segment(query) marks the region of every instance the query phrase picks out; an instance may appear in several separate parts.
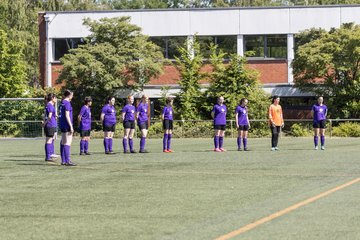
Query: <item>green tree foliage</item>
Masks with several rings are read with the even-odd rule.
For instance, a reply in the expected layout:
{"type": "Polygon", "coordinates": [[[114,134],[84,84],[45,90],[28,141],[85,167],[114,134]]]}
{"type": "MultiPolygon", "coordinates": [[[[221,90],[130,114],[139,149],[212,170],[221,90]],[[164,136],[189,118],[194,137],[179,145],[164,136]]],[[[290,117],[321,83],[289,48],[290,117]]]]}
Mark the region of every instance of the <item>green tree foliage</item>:
{"type": "Polygon", "coordinates": [[[26,66],[23,60],[23,55],[22,53],[23,45],[15,41],[9,39],[5,31],[0,29],[0,97],[20,97],[24,95],[27,87],[26,82],[26,66]]]}
{"type": "Polygon", "coordinates": [[[230,55],[230,61],[226,65],[223,61],[223,57],[226,55],[222,51],[218,51],[216,45],[210,45],[212,55],[211,53],[210,61],[214,68],[210,78],[211,78],[210,85],[206,93],[206,97],[213,100],[213,102],[208,102],[207,107],[209,111],[218,97],[223,96],[228,109],[228,119],[234,119],[236,106],[239,104],[241,98],[247,98],[249,101],[249,118],[261,119],[266,117],[266,114],[269,103],[269,97],[262,89],[258,79],[258,72],[252,69],[246,68],[246,58],[236,54],[230,55]]]}
{"type": "Polygon", "coordinates": [[[180,73],[180,77],[179,84],[181,88],[176,102],[178,107],[177,108],[180,115],[181,119],[188,120],[193,120],[199,118],[199,109],[201,94],[201,89],[199,81],[204,78],[205,74],[200,71],[203,64],[203,56],[201,55],[199,43],[196,41],[196,37],[192,40],[187,40],[183,46],[178,48],[180,55],[179,57],[175,57],[176,61],[176,67],[180,73]]]}
{"type": "MultiPolygon", "coordinates": [[[[333,29],[328,32],[324,32],[309,42],[303,45],[298,47],[293,65],[294,78],[297,86],[304,91],[312,91],[318,95],[322,95],[327,98],[327,104],[331,105],[332,117],[351,117],[356,118],[360,117],[360,25],[348,24],[344,24],[338,29],[333,29]],[[319,81],[323,84],[318,85],[319,81]]],[[[307,38],[311,30],[300,33],[299,37],[304,36],[307,38]]]]}
{"type": "Polygon", "coordinates": [[[163,64],[163,56],[158,47],[149,40],[147,36],[141,34],[141,29],[137,26],[130,23],[130,17],[121,17],[117,18],[105,18],[98,21],[87,19],[84,20],[84,24],[89,27],[92,33],[86,40],[86,44],[78,46],[80,48],[73,49],[61,59],[60,59],[64,67],[57,81],[65,83],[66,88],[73,89],[75,94],[80,98],[91,95],[95,101],[103,101],[106,96],[115,95],[120,88],[137,87],[141,88],[149,81],[151,77],[155,77],[162,72],[163,64]]]}

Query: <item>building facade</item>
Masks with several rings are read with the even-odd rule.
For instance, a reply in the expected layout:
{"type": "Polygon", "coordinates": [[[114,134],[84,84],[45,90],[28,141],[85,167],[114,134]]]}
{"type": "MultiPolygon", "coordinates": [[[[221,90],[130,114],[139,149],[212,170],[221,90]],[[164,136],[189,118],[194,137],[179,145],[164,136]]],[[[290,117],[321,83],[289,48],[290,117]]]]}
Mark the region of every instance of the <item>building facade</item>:
{"type": "MultiPolygon", "coordinates": [[[[152,41],[160,46],[166,58],[173,59],[176,54],[177,45],[184,43],[186,39],[191,39],[196,35],[202,46],[213,42],[226,52],[242,55],[247,51],[252,51],[256,54],[248,60],[248,65],[260,71],[260,79],[263,84],[264,90],[273,95],[278,95],[284,97],[305,97],[311,94],[303,93],[293,87],[293,78],[291,66],[294,56],[295,35],[301,31],[311,28],[322,28],[326,30],[339,27],[344,23],[353,22],[360,25],[360,5],[335,5],[330,6],[294,7],[250,8],[191,9],[169,9],[147,10],[52,12],[39,12],[39,30],[40,52],[39,57],[41,81],[44,87],[51,87],[55,85],[61,66],[59,59],[72,48],[76,48],[90,32],[82,23],[84,18],[88,18],[96,20],[107,17],[131,16],[131,22],[142,28],[142,32],[150,37],[152,41]]],[[[165,66],[164,73],[156,79],[152,79],[146,86],[144,90],[151,98],[160,98],[160,87],[166,85],[172,87],[169,92],[177,93],[179,74],[173,66],[165,66]]],[[[202,53],[206,57],[208,53],[205,47],[202,47],[202,53]]]]}

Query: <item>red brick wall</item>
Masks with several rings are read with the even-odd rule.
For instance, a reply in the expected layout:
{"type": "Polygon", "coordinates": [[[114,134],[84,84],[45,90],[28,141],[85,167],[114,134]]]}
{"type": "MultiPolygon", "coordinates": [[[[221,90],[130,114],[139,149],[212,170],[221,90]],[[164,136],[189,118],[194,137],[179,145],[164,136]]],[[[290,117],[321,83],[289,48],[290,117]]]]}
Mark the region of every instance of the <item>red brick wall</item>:
{"type": "Polygon", "coordinates": [[[251,60],[253,61],[248,61],[248,65],[252,68],[257,69],[260,73],[260,81],[265,84],[266,83],[287,83],[288,81],[287,64],[287,60],[251,60]]]}
{"type": "Polygon", "coordinates": [[[51,66],[52,72],[52,86],[54,86],[59,85],[56,82],[59,76],[60,72],[63,68],[64,67],[60,64],[62,63],[52,63],[52,68],[51,66]]]}
{"type": "MultiPolygon", "coordinates": [[[[287,65],[286,61],[271,61],[269,62],[265,61],[257,62],[249,62],[249,66],[259,71],[260,73],[260,81],[263,83],[287,83],[287,65]]],[[[174,66],[168,65],[164,67],[164,73],[157,78],[152,78],[149,83],[151,85],[172,85],[176,84],[180,77],[178,70],[174,66]]],[[[52,83],[54,87],[56,85],[56,81],[59,75],[59,71],[62,69],[62,65],[59,63],[52,63],[52,83]]],[[[208,63],[201,68],[201,72],[212,72],[212,67],[208,63]]],[[[201,81],[201,83],[207,83],[208,81],[206,79],[201,81]]]]}

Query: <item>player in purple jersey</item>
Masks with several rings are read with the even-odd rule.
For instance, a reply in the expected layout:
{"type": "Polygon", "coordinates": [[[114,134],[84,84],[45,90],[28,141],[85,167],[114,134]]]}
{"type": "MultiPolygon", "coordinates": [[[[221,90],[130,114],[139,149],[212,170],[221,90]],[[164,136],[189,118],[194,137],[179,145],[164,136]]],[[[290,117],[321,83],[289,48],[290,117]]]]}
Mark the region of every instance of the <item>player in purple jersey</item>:
{"type": "Polygon", "coordinates": [[[237,141],[238,151],[241,151],[241,142],[243,142],[244,150],[245,151],[247,151],[247,139],[248,131],[250,128],[250,123],[248,117],[248,109],[247,107],[248,101],[245,97],[240,100],[240,105],[236,107],[235,116],[236,126],[238,130],[238,134],[237,141]]]}
{"type": "Polygon", "coordinates": [[[135,130],[135,114],[136,110],[134,105],[133,107],[134,100],[134,96],[128,96],[127,99],[127,103],[122,110],[122,117],[124,129],[123,146],[124,153],[129,153],[127,150],[127,142],[129,143],[129,147],[130,153],[136,153],[136,152],[133,147],[133,138],[135,130]]]}
{"type": "Polygon", "coordinates": [[[173,151],[171,148],[171,142],[173,126],[173,107],[172,109],[173,102],[173,98],[170,97],[166,99],[166,105],[163,109],[163,111],[161,117],[163,121],[164,136],[163,139],[163,152],[168,153],[174,152],[173,151]]]}
{"type": "Polygon", "coordinates": [[[147,150],[145,150],[145,146],[148,129],[148,97],[145,95],[143,95],[140,103],[137,107],[136,114],[137,112],[136,117],[138,125],[139,128],[141,132],[140,149],[139,153],[147,153],[147,150]]]}
{"type": "Polygon", "coordinates": [[[106,104],[103,106],[102,111],[100,117],[101,122],[102,122],[104,134],[104,139],[103,143],[104,143],[105,154],[114,154],[113,149],[113,136],[115,131],[116,121],[116,110],[114,105],[115,103],[115,98],[113,97],[108,97],[106,101],[106,104]]]}
{"type": "Polygon", "coordinates": [[[56,163],[53,158],[59,157],[58,156],[54,154],[54,139],[57,127],[57,123],[56,116],[57,118],[55,107],[54,107],[57,100],[55,94],[51,93],[49,93],[46,98],[47,104],[45,108],[45,120],[43,123],[44,131],[46,136],[45,149],[45,161],[52,164],[56,163]]]}
{"type": "Polygon", "coordinates": [[[214,151],[217,152],[222,152],[226,151],[223,147],[223,140],[225,135],[226,123],[226,119],[227,109],[225,105],[224,104],[224,99],[222,96],[218,98],[217,102],[214,106],[212,111],[211,114],[214,120],[214,147],[215,145],[214,151]]]}
{"type": "Polygon", "coordinates": [[[323,97],[319,97],[317,100],[317,104],[313,105],[312,110],[313,120],[314,136],[314,140],[315,150],[319,149],[318,148],[318,137],[320,133],[321,145],[321,150],[325,150],[325,134],[326,122],[327,110],[328,112],[327,106],[323,104],[323,97]]]}
{"type": "Polygon", "coordinates": [[[73,97],[73,92],[69,90],[65,90],[63,95],[63,99],[59,107],[59,124],[62,135],[60,146],[60,148],[62,163],[60,164],[67,166],[76,166],[76,164],[72,162],[71,163],[70,157],[71,147],[74,130],[73,125],[73,110],[71,105],[71,101],[73,97]]]}
{"type": "Polygon", "coordinates": [[[91,129],[91,110],[90,108],[92,104],[92,100],[91,97],[86,97],[84,101],[84,106],[82,107],[78,116],[78,121],[80,134],[81,138],[80,143],[80,155],[91,155],[88,150],[89,146],[90,135],[91,129]]]}

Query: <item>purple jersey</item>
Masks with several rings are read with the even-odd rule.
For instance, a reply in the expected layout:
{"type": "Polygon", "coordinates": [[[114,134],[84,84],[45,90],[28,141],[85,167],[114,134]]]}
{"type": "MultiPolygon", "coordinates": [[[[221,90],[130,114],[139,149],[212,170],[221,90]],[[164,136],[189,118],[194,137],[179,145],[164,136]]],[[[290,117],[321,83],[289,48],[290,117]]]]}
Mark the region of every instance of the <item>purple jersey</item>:
{"type": "Polygon", "coordinates": [[[91,108],[85,105],[81,108],[79,115],[81,116],[80,126],[80,130],[84,131],[91,130],[91,108]]]}
{"type": "Polygon", "coordinates": [[[321,105],[315,104],[314,106],[313,104],[312,110],[314,114],[313,119],[314,123],[315,122],[323,120],[326,120],[327,110],[327,106],[325,105],[321,105]]]}
{"type": "Polygon", "coordinates": [[[112,125],[116,124],[116,112],[115,107],[108,104],[106,104],[102,109],[102,113],[104,114],[104,118],[103,123],[105,126],[114,126],[112,125]]]}
{"type": "Polygon", "coordinates": [[[69,123],[68,122],[66,118],[66,111],[70,112],[69,113],[71,124],[73,123],[73,110],[70,102],[66,100],[62,100],[60,105],[59,106],[59,123],[60,129],[70,129],[69,123]]]}
{"type": "Polygon", "coordinates": [[[46,106],[45,109],[45,120],[47,120],[47,124],[44,126],[49,127],[57,127],[56,114],[55,108],[54,105],[49,102],[46,106]],[[52,113],[52,115],[50,119],[48,119],[49,113],[52,113]]]}
{"type": "Polygon", "coordinates": [[[149,121],[148,120],[148,104],[144,103],[140,103],[137,108],[137,111],[139,115],[138,116],[138,122],[140,123],[149,121]]]}
{"type": "Polygon", "coordinates": [[[173,110],[171,106],[166,106],[163,108],[163,113],[165,121],[166,120],[173,120],[173,110]]]}
{"type": "Polygon", "coordinates": [[[218,104],[214,105],[212,112],[214,113],[214,125],[226,125],[226,117],[227,109],[225,105],[221,105],[218,104]]]}
{"type": "Polygon", "coordinates": [[[239,105],[240,106],[237,106],[235,113],[239,114],[238,115],[238,124],[241,125],[249,125],[248,118],[248,111],[246,106],[244,107],[243,107],[239,105]]]}
{"type": "Polygon", "coordinates": [[[124,122],[127,121],[134,121],[135,119],[135,113],[136,111],[135,106],[131,105],[132,104],[127,104],[127,106],[126,104],[122,110],[122,113],[125,113],[124,122]]]}

